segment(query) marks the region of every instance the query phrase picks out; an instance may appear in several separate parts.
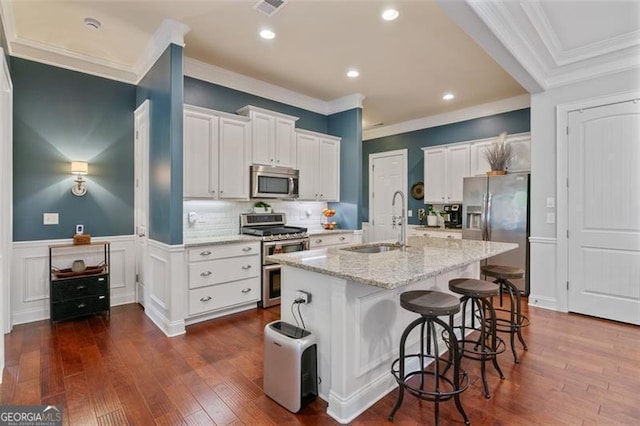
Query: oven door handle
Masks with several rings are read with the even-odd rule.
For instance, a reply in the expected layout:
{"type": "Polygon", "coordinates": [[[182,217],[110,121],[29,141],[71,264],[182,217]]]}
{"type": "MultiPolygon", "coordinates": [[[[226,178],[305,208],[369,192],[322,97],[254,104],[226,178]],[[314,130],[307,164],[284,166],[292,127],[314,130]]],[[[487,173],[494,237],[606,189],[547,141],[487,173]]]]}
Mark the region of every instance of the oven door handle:
{"type": "Polygon", "coordinates": [[[287,245],[295,245],[303,242],[303,246],[307,249],[308,249],[309,243],[309,238],[301,238],[299,239],[289,239],[276,241],[264,242],[263,245],[265,247],[273,247],[277,245],[279,245],[283,247],[287,245]]]}

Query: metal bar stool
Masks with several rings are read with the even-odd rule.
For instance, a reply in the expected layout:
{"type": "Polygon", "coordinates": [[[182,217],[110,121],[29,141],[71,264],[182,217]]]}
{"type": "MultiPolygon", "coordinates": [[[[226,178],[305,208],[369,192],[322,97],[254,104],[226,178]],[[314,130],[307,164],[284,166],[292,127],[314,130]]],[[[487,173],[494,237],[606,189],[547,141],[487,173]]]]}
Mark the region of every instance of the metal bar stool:
{"type": "Polygon", "coordinates": [[[497,318],[497,323],[496,327],[498,332],[508,332],[510,335],[510,342],[515,364],[520,362],[516,350],[514,337],[516,334],[526,352],[528,349],[521,332],[522,328],[529,326],[530,322],[528,317],[522,314],[521,297],[520,291],[509,279],[523,279],[525,271],[520,268],[502,265],[487,265],[481,267],[481,274],[495,278],[493,282],[499,286],[500,300],[500,307],[503,307],[503,294],[508,294],[510,301],[510,305],[509,309],[499,308],[494,309],[499,312],[505,312],[509,314],[509,318],[497,318]]]}
{"type": "Polygon", "coordinates": [[[470,382],[466,372],[460,368],[461,357],[458,348],[458,342],[451,325],[437,317],[448,316],[452,322],[454,314],[460,311],[460,301],[454,296],[442,292],[423,290],[425,291],[408,291],[400,294],[400,304],[403,308],[422,315],[406,327],[400,339],[399,358],[392,363],[391,370],[399,386],[399,391],[396,403],[389,415],[388,420],[392,421],[396,412],[402,404],[405,390],[420,399],[434,402],[434,414],[435,424],[439,425],[439,403],[453,398],[457,409],[467,425],[471,424],[460,402],[460,393],[467,389],[470,382]],[[406,341],[411,332],[420,325],[420,348],[418,353],[412,354],[406,354],[406,341]],[[441,337],[449,349],[448,356],[444,358],[439,356],[439,340],[436,331],[436,324],[441,330],[441,337]],[[424,363],[432,360],[432,369],[427,370],[424,363]],[[414,370],[411,366],[407,372],[406,362],[412,365],[417,362],[414,370]],[[446,374],[452,366],[452,374],[446,374]],[[432,378],[429,384],[427,378],[432,378]],[[441,368],[441,362],[445,368],[441,368]]]}
{"type": "Polygon", "coordinates": [[[481,375],[486,399],[491,397],[488,386],[486,375],[486,362],[490,360],[503,381],[504,376],[497,362],[497,355],[505,351],[505,344],[503,339],[497,336],[496,325],[496,314],[490,299],[498,294],[498,287],[487,281],[462,278],[464,279],[454,279],[449,281],[449,290],[461,295],[462,319],[460,326],[454,327],[460,330],[459,349],[462,357],[481,362],[481,375]],[[471,300],[470,325],[467,324],[467,304],[471,300]],[[468,331],[478,331],[478,337],[473,334],[467,335],[468,331]],[[478,318],[478,325],[474,324],[478,318]]]}

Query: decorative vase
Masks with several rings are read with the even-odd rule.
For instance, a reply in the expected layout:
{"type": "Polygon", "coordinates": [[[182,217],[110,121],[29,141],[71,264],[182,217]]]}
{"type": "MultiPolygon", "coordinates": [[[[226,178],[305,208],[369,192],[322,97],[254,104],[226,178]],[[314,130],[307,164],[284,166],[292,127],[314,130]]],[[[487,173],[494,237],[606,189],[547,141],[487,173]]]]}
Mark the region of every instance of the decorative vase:
{"type": "Polygon", "coordinates": [[[432,227],[434,227],[438,225],[438,216],[434,215],[428,215],[427,218],[427,226],[432,227]]]}
{"type": "Polygon", "coordinates": [[[71,268],[72,272],[83,272],[86,268],[85,262],[82,260],[74,260],[71,268]]]}
{"type": "Polygon", "coordinates": [[[492,170],[485,173],[489,176],[491,176],[506,175],[508,171],[504,170],[492,170]]]}

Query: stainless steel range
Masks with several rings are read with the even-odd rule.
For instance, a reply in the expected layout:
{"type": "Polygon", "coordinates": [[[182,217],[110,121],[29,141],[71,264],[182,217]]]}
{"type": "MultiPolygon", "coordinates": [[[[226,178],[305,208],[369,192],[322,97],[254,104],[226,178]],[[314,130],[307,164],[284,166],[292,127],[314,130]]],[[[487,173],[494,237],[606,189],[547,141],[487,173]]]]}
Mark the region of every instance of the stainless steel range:
{"type": "Polygon", "coordinates": [[[306,228],[286,225],[286,215],[282,213],[241,213],[240,218],[240,233],[261,237],[262,241],[262,300],[258,306],[268,307],[280,304],[281,265],[266,261],[266,257],[271,254],[296,252],[309,249],[309,238],[306,228]]]}

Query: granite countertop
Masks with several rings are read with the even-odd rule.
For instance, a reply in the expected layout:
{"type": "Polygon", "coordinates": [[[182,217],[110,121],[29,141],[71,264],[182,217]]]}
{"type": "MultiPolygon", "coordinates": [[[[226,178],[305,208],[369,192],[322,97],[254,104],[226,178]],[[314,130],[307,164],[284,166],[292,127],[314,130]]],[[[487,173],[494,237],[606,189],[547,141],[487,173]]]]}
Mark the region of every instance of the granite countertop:
{"type": "MultiPolygon", "coordinates": [[[[271,255],[266,259],[282,264],[386,289],[392,289],[444,273],[486,258],[517,248],[518,244],[470,240],[457,240],[423,237],[409,237],[407,251],[395,250],[385,252],[368,254],[358,253],[334,247],[284,254],[271,255]]],[[[363,244],[363,246],[376,244],[363,244]]]]}
{"type": "Polygon", "coordinates": [[[186,241],[184,243],[185,248],[204,246],[211,245],[215,245],[232,244],[240,242],[261,242],[260,238],[254,236],[239,234],[230,235],[209,237],[203,237],[193,238],[186,241]]]}

